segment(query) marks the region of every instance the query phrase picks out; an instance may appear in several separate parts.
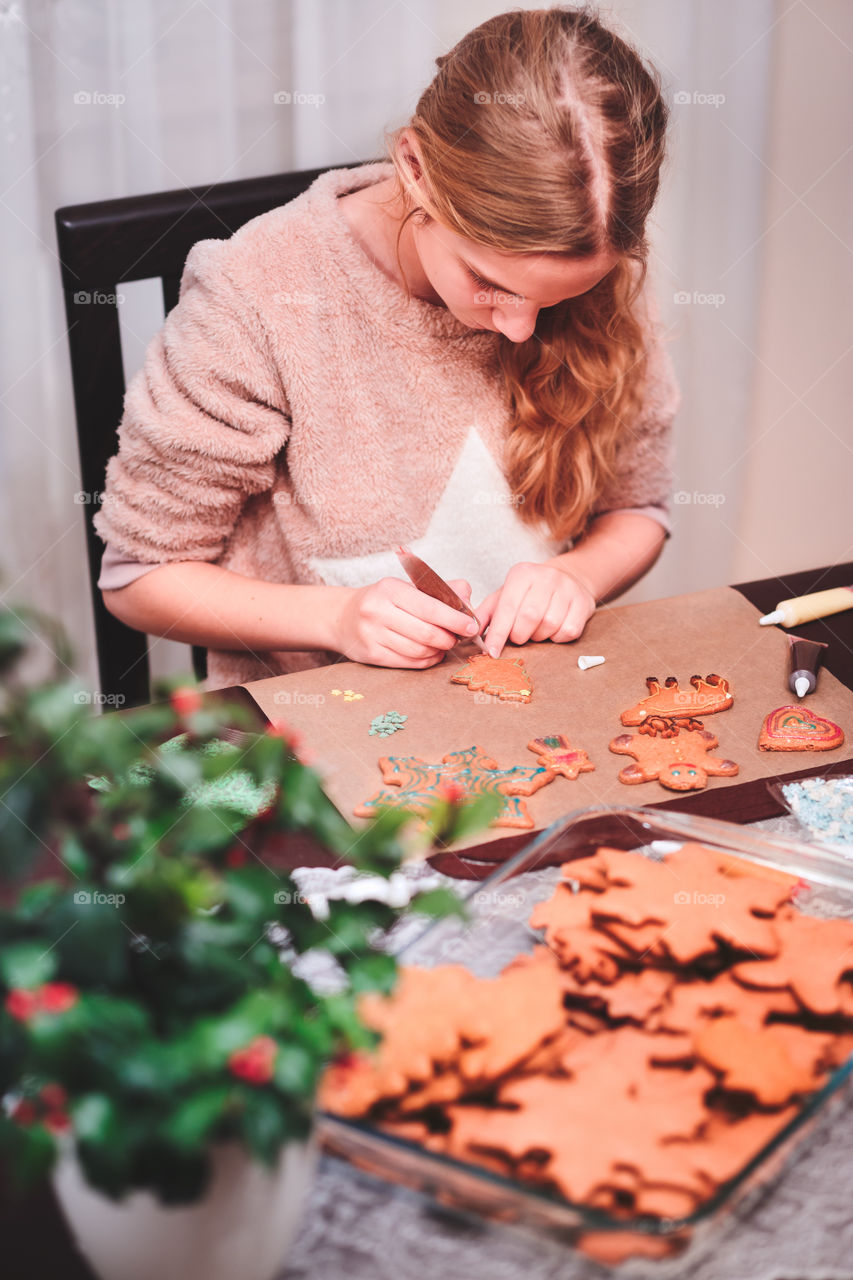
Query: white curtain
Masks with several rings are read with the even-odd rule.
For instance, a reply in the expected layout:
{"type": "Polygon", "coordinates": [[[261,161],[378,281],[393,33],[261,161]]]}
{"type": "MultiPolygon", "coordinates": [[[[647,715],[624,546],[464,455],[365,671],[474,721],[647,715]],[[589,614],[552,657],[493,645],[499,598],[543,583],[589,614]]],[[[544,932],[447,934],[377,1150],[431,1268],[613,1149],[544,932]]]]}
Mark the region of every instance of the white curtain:
{"type": "MultiPolygon", "coordinates": [[[[383,129],[403,124],[434,69],[434,58],[482,20],[511,6],[487,0],[134,0],[0,0],[0,144],[3,150],[0,221],[4,289],[0,353],[2,503],[0,507],[0,588],[7,599],[37,604],[63,619],[77,648],[77,671],[94,687],[96,680],[69,369],[52,215],[60,205],[358,160],[381,155],[383,129]]],[[[660,563],[629,598],[651,598],[733,580],[735,571],[764,564],[753,576],[798,566],[769,562],[761,516],[749,502],[760,490],[762,451],[772,440],[758,418],[762,373],[778,359],[764,309],[774,283],[767,275],[768,211],[784,163],[773,113],[807,111],[816,131],[843,128],[850,102],[819,98],[826,77],[839,82],[851,41],[849,9],[839,0],[781,2],[756,0],[618,0],[602,13],[658,63],[672,108],[672,152],[653,228],[653,269],[685,401],[677,427],[679,504],[675,508],[675,532],[660,563]],[[822,61],[809,61],[807,41],[820,32],[822,61]],[[795,44],[804,53],[795,75],[784,56],[795,44]]],[[[121,311],[126,373],[132,375],[163,315],[157,286],[126,286],[121,311]]],[[[826,201],[821,216],[834,229],[837,279],[851,278],[842,203],[850,196],[848,153],[820,154],[843,198],[826,201]]],[[[849,332],[849,305],[826,279],[821,316],[791,314],[793,327],[849,332]]],[[[154,670],[189,669],[185,648],[152,640],[154,670]]],[[[838,446],[827,437],[821,457],[812,456],[811,478],[838,475],[838,446]]],[[[813,555],[834,558],[829,526],[824,542],[813,539],[813,555]]],[[[802,130],[794,160],[810,152],[809,134],[802,130]]],[[[849,367],[837,359],[834,379],[849,367]]],[[[779,521],[771,502],[765,519],[779,521]]]]}

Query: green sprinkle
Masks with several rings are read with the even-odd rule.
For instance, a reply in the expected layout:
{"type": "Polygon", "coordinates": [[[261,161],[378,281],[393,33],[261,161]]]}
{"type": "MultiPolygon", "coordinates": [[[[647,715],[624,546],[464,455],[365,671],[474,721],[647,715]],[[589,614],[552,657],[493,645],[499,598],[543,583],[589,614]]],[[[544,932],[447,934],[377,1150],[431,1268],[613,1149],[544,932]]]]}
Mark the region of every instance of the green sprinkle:
{"type": "Polygon", "coordinates": [[[386,737],[404,728],[408,716],[395,711],[390,711],[373,719],[368,732],[370,736],[386,737]]]}

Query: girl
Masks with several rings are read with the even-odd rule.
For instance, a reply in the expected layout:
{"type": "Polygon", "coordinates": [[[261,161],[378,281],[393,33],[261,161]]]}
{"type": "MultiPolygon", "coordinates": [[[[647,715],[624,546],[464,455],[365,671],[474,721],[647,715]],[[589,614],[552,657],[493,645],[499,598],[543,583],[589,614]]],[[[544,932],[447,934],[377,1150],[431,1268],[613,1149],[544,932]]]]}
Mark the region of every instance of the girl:
{"type": "Polygon", "coordinates": [[[497,656],[506,642],[575,640],[598,604],[625,590],[653,564],[667,535],[671,423],[679,398],[646,284],[645,223],[657,194],[667,118],[657,75],[587,8],[508,12],[484,22],[444,55],[409,124],[386,136],[388,160],[323,173],[299,198],[250,222],[227,241],[200,241],[187,258],[180,298],[131,384],[96,528],[107,544],[99,583],[108,609],[133,628],[208,647],[209,689],[337,660],[411,668],[430,667],[475,626],[466,615],[434,601],[405,580],[392,548],[405,542],[475,605],[489,651],[497,656]]]}

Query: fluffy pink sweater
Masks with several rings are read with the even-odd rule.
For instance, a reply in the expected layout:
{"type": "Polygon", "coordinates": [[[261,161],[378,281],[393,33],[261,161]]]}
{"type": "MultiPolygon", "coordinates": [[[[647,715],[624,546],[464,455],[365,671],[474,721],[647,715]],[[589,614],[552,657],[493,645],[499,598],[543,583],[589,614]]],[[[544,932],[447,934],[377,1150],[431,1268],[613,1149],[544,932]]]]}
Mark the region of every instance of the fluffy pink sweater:
{"type": "MultiPolygon", "coordinates": [[[[283,583],[327,583],[356,586],[402,572],[391,549],[407,542],[445,576],[470,579],[475,602],[500,585],[512,563],[546,559],[564,548],[521,522],[500,465],[510,422],[496,363],[497,334],[468,329],[446,309],[406,295],[363,253],[336,203],[338,195],[392,175],[390,162],[324,172],[301,197],[250,222],[229,239],[198,242],[186,261],[179,303],[147,350],[145,364],[128,386],[117,455],[108,464],[105,495],[94,525],[107,544],[99,586],[118,587],[165,562],[204,560],[247,576],[283,583]]],[[[671,486],[671,423],[680,398],[656,318],[650,326],[651,376],[644,410],[625,437],[615,479],[597,503],[597,510],[642,509],[667,526],[666,506],[671,486]]],[[[247,652],[236,637],[234,649],[208,653],[210,689],[335,661],[329,652],[247,652]]]]}

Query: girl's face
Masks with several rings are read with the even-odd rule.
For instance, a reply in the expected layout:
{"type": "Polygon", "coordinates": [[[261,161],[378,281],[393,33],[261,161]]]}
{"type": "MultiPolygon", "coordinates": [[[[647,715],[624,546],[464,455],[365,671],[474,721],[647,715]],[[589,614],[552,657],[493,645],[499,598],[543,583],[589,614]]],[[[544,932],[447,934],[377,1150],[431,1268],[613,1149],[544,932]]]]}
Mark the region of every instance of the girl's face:
{"type": "Polygon", "coordinates": [[[472,242],[433,220],[424,226],[410,221],[413,251],[405,272],[413,293],[431,302],[444,303],[456,318],[473,329],[500,332],[513,342],[524,342],[532,336],[539,310],[590,291],[617,263],[618,255],[611,251],[584,260],[542,253],[508,254],[472,242]]]}

